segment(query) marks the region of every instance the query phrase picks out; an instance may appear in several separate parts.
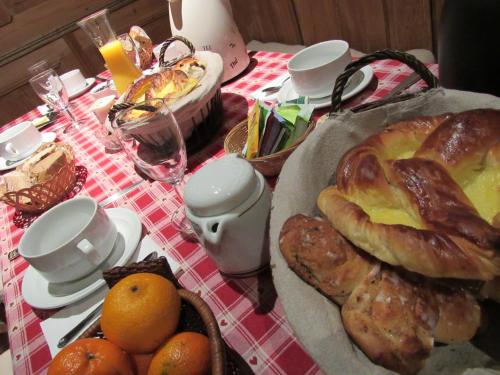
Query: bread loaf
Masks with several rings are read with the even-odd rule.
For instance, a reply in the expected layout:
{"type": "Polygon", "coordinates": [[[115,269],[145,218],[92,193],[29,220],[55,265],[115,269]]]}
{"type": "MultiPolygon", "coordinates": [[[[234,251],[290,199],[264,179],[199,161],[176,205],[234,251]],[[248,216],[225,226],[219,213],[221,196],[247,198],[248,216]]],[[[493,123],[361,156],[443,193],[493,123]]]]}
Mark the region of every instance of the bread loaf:
{"type": "Polygon", "coordinates": [[[129,34],[136,44],[137,48],[139,49],[140,65],[141,69],[147,69],[151,64],[153,56],[153,44],[151,40],[145,31],[141,27],[137,26],[132,26],[130,29],[129,34]]]}
{"type": "Polygon", "coordinates": [[[369,138],[346,153],[337,168],[336,179],[337,185],[326,188],[318,198],[318,206],[334,225],[349,241],[383,261],[431,277],[440,277],[489,280],[500,274],[500,230],[492,225],[494,218],[500,210],[500,111],[483,109],[464,112],[460,114],[421,118],[396,124],[369,138]]]}
{"type": "MultiPolygon", "coordinates": [[[[68,145],[60,143],[48,142],[39,147],[35,153],[13,171],[3,176],[3,183],[0,189],[3,193],[13,191],[18,191],[25,188],[29,188],[36,184],[44,183],[49,180],[65,165],[73,160],[72,148],[68,145]]],[[[24,203],[27,203],[26,198],[24,203]]]]}
{"type": "Polygon", "coordinates": [[[480,324],[481,312],[478,304],[471,294],[460,288],[450,288],[430,282],[419,275],[384,266],[347,241],[323,218],[312,218],[299,214],[288,219],[283,226],[280,235],[280,250],[291,269],[300,277],[327,297],[342,306],[342,318],[347,332],[364,352],[376,363],[405,374],[413,374],[422,368],[430,354],[434,340],[446,343],[468,341],[474,336],[480,324]]]}

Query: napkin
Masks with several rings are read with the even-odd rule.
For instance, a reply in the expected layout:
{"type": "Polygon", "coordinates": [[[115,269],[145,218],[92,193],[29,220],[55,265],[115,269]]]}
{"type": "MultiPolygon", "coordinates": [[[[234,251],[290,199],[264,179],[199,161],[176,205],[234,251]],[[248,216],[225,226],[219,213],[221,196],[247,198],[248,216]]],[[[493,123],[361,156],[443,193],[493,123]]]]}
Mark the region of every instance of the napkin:
{"type": "MultiPolygon", "coordinates": [[[[68,332],[87,316],[104,298],[108,291],[107,287],[103,286],[99,290],[82,300],[64,308],[40,323],[41,328],[49,347],[52,358],[62,349],[57,347],[58,341],[68,332]]],[[[145,236],[139,245],[135,253],[130,262],[134,262],[138,260],[142,259],[152,252],[157,251],[159,256],[165,256],[174,274],[177,274],[180,270],[180,265],[163,251],[161,247],[148,236],[145,236]]],[[[83,328],[79,334],[89,327],[98,317],[83,328]]]]}
{"type": "Polygon", "coordinates": [[[279,90],[272,93],[266,93],[261,91],[269,87],[274,87],[281,86],[289,77],[289,73],[284,73],[284,74],[269,82],[257,90],[251,93],[250,96],[254,99],[264,101],[277,101],[277,95],[279,90]]]}

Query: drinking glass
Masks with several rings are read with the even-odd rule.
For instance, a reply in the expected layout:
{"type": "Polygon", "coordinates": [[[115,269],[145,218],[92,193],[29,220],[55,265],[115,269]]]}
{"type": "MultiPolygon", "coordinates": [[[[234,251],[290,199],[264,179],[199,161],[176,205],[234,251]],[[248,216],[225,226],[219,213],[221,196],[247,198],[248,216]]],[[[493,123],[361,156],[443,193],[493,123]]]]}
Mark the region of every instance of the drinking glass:
{"type": "Polygon", "coordinates": [[[41,60],[37,62],[29,67],[28,66],[28,71],[32,77],[40,73],[49,69],[51,68],[46,60],[41,60]]]}
{"type": "Polygon", "coordinates": [[[39,73],[30,79],[29,81],[35,92],[47,105],[60,111],[66,116],[70,123],[64,130],[63,133],[69,133],[80,129],[80,124],[69,108],[69,104],[68,95],[64,86],[58,74],[52,69],[48,69],[39,73]]]}
{"type": "MultiPolygon", "coordinates": [[[[182,202],[181,186],[187,162],[186,148],[182,134],[175,118],[163,99],[150,99],[119,112],[112,124],[115,133],[127,155],[141,171],[153,179],[167,183],[171,185],[182,202]]],[[[180,232],[190,236],[194,233],[186,217],[183,203],[172,215],[172,223],[180,232]]]]}

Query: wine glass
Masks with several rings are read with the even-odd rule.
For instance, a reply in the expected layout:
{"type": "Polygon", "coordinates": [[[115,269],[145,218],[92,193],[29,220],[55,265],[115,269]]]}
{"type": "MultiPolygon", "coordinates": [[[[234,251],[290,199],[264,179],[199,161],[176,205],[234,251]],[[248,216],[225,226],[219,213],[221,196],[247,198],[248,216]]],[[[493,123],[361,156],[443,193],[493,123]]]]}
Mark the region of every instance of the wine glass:
{"type": "Polygon", "coordinates": [[[48,106],[60,110],[71,123],[64,129],[63,133],[69,133],[76,130],[79,130],[81,126],[74,115],[69,108],[69,104],[68,95],[64,86],[58,74],[52,69],[48,69],[37,74],[29,80],[29,81],[35,92],[48,106]]]}
{"type": "MultiPolygon", "coordinates": [[[[178,197],[182,200],[181,186],[187,163],[186,149],[183,137],[176,120],[174,116],[163,99],[149,99],[119,112],[112,124],[115,133],[127,155],[141,171],[153,179],[170,184],[174,189],[178,197]]],[[[185,215],[184,203],[173,214],[171,220],[176,229],[185,235],[192,236],[194,232],[185,215]]]]}

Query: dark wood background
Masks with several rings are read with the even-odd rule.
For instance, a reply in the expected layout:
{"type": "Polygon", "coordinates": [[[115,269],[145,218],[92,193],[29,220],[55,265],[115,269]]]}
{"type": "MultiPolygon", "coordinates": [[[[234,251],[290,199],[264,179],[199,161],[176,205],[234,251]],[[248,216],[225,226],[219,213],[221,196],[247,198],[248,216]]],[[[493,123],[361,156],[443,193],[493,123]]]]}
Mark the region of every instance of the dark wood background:
{"type": "MultiPolygon", "coordinates": [[[[44,57],[60,73],[79,67],[87,76],[94,75],[103,70],[103,62],[97,50],[86,35],[75,26],[74,22],[99,9],[106,7],[112,9],[111,22],[117,33],[127,32],[131,25],[141,25],[157,44],[170,36],[168,16],[168,4],[165,0],[0,0],[0,126],[26,112],[41,103],[29,85],[27,68],[44,57]]],[[[437,27],[443,0],[231,0],[235,20],[246,42],[253,40],[310,45],[327,39],[343,39],[348,41],[353,48],[365,52],[386,48],[405,50],[422,47],[436,52],[437,27]]]]}

